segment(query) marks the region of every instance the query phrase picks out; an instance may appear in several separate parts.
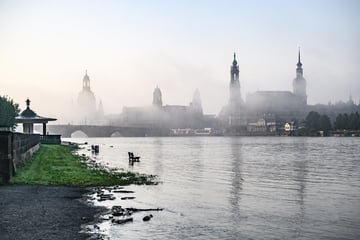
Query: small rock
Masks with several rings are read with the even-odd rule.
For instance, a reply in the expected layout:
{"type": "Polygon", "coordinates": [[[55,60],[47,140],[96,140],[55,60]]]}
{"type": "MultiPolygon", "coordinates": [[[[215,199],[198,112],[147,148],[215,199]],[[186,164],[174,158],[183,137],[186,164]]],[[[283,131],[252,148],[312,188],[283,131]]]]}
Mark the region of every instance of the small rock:
{"type": "Polygon", "coordinates": [[[112,223],[123,224],[128,222],[132,222],[133,220],[133,218],[129,218],[125,219],[112,219],[112,223]]]}
{"type": "Polygon", "coordinates": [[[148,215],[143,218],[143,221],[150,221],[153,216],[152,214],[148,215]]]}
{"type": "Polygon", "coordinates": [[[121,197],[121,200],[126,200],[135,199],[135,197],[121,197]]]}

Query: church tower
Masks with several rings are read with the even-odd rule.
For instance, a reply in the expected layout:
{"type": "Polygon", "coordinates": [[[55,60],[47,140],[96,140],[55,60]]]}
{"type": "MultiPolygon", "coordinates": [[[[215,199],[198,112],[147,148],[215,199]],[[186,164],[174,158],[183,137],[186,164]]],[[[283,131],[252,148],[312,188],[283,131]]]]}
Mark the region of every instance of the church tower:
{"type": "Polygon", "coordinates": [[[196,89],[193,96],[192,103],[191,101],[190,106],[193,111],[198,113],[202,115],[203,114],[202,103],[200,93],[198,89],[196,89]]]}
{"type": "Polygon", "coordinates": [[[78,98],[78,106],[77,115],[81,123],[91,123],[94,119],[96,115],[96,101],[94,93],[91,91],[90,84],[90,79],[86,71],[85,75],[83,78],[83,88],[81,92],[79,93],[78,98]]]}
{"type": "Polygon", "coordinates": [[[241,97],[240,87],[239,76],[239,67],[237,63],[236,57],[236,53],[234,53],[234,59],[231,68],[231,72],[230,91],[230,98],[229,102],[230,106],[233,110],[239,110],[241,102],[242,102],[241,97]]]}
{"type": "Polygon", "coordinates": [[[162,107],[163,103],[162,102],[162,95],[161,90],[157,87],[159,86],[157,86],[154,91],[153,94],[153,105],[155,106],[162,107]]]}
{"type": "Polygon", "coordinates": [[[102,117],[104,116],[104,111],[103,107],[102,100],[100,99],[98,107],[98,111],[97,111],[99,116],[102,117]]]}
{"type": "Polygon", "coordinates": [[[231,71],[230,86],[230,95],[228,113],[229,113],[228,117],[228,124],[231,126],[239,126],[243,125],[243,120],[240,111],[242,103],[240,88],[239,73],[239,67],[236,58],[236,53],[234,53],[234,58],[231,66],[230,73],[231,71]]]}
{"type": "Polygon", "coordinates": [[[300,49],[299,47],[298,57],[298,61],[296,71],[296,77],[293,81],[293,93],[300,98],[303,105],[307,105],[306,85],[306,81],[304,77],[303,76],[303,70],[301,61],[300,56],[300,49]]]}
{"type": "Polygon", "coordinates": [[[87,74],[87,69],[85,75],[83,78],[83,91],[90,91],[90,80],[88,75],[87,74]]]}

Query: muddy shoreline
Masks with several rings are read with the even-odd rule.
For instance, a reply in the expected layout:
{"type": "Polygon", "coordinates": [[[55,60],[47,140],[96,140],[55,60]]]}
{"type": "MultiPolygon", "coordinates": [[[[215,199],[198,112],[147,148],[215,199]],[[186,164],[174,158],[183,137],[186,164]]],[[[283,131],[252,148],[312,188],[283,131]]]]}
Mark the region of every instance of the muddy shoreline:
{"type": "Polygon", "coordinates": [[[0,186],[0,235],[2,240],[23,239],[57,239],[61,240],[66,239],[88,239],[95,236],[83,232],[85,225],[94,224],[98,221],[95,217],[107,210],[105,208],[90,206],[87,202],[86,196],[92,191],[88,188],[78,187],[50,186],[0,186]]]}

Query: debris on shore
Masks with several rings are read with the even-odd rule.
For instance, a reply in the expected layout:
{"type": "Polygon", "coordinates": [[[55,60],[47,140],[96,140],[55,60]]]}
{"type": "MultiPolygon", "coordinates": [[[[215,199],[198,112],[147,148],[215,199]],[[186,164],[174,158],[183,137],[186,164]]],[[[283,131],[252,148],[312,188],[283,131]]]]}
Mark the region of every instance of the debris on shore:
{"type": "MultiPolygon", "coordinates": [[[[138,223],[140,219],[140,221],[145,222],[150,221],[154,217],[153,214],[143,215],[142,216],[138,213],[143,212],[152,212],[163,211],[163,208],[145,208],[125,207],[118,205],[113,205],[103,216],[102,214],[101,220],[106,222],[107,220],[110,224],[121,225],[134,222],[138,223]],[[139,219],[136,221],[134,220],[139,219]]],[[[123,194],[136,193],[133,191],[124,189],[124,187],[120,186],[114,186],[112,187],[97,187],[92,189],[93,193],[91,198],[90,196],[90,200],[99,202],[113,200],[117,199],[124,200],[130,200],[135,199],[135,196],[118,196],[123,194]]],[[[101,229],[93,228],[95,232],[101,233],[101,229]]]]}
{"type": "Polygon", "coordinates": [[[150,221],[151,219],[152,217],[153,219],[153,215],[152,214],[145,216],[143,219],[143,221],[150,221]]]}

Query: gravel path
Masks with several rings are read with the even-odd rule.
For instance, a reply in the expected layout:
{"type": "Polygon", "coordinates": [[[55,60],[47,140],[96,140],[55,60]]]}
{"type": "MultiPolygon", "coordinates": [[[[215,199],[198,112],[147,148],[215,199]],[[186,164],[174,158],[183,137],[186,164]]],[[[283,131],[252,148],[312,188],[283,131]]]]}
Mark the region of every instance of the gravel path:
{"type": "Polygon", "coordinates": [[[81,225],[94,221],[94,216],[104,209],[87,206],[81,199],[83,194],[87,193],[87,188],[54,186],[0,186],[0,239],[4,240],[17,239],[15,240],[28,239],[34,239],[38,240],[43,239],[61,240],[68,239],[88,239],[89,235],[82,233],[78,233],[81,229],[81,225]]]}

